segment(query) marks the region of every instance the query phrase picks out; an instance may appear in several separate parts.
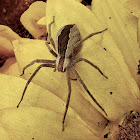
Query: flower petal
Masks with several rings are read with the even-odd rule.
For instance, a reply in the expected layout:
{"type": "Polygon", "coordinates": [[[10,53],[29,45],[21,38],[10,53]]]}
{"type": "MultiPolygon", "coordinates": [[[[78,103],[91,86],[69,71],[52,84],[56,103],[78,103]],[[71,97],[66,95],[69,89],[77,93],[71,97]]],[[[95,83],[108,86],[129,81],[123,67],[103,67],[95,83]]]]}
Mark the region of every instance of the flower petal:
{"type": "Polygon", "coordinates": [[[53,18],[54,15],[55,17],[55,24],[52,25],[52,37],[55,38],[57,33],[59,29],[66,25],[71,24],[76,24],[79,30],[80,30],[81,36],[83,38],[90,33],[100,31],[106,28],[106,26],[101,25],[97,19],[96,21],[96,17],[94,17],[91,11],[85,6],[80,3],[76,2],[75,0],[65,1],[64,2],[60,0],[59,1],[55,3],[55,1],[53,0],[52,1],[48,0],[47,2],[46,15],[47,26],[48,28],[48,24],[52,22],[53,18]],[[87,22],[90,18],[90,23],[89,21],[87,26],[87,22]],[[92,29],[90,28],[92,25],[92,29]],[[83,19],[84,16],[84,21],[83,19]],[[58,3],[58,7],[57,5],[58,3]]]}
{"type": "Polygon", "coordinates": [[[46,3],[41,1],[36,1],[38,2],[35,2],[32,4],[30,6],[22,15],[20,19],[21,22],[26,29],[36,38],[40,38],[41,36],[46,34],[46,26],[37,24],[37,20],[38,22],[43,16],[44,18],[45,14],[46,3]]]}
{"type": "MultiPolygon", "coordinates": [[[[108,46],[108,51],[114,56],[116,60],[119,59],[114,53],[116,51],[111,51],[114,50],[118,45],[118,48],[121,52],[124,58],[125,62],[129,68],[130,71],[132,75],[136,81],[140,88],[140,79],[138,74],[137,76],[137,70],[138,64],[140,57],[140,49],[137,42],[137,18],[131,15],[131,12],[130,12],[123,7],[123,5],[122,1],[110,0],[103,0],[105,1],[99,0],[94,0],[92,4],[92,10],[93,12],[101,23],[105,25],[109,30],[117,46],[112,46],[111,43],[109,48],[108,46]]],[[[122,63],[120,62],[119,62],[120,64],[122,63]]]]}
{"type": "Polygon", "coordinates": [[[47,26],[46,25],[46,16],[42,17],[37,23],[38,24],[47,26]]]}
{"type": "MultiPolygon", "coordinates": [[[[26,93],[23,101],[20,105],[19,108],[24,106],[28,107],[29,106],[38,107],[47,109],[52,110],[56,112],[63,113],[64,109],[64,102],[59,98],[52,93],[45,89],[32,83],[31,83],[29,88],[26,93]]],[[[0,96],[0,109],[2,109],[12,107],[16,107],[18,104],[21,98],[23,91],[24,86],[25,88],[26,80],[13,76],[8,75],[0,74],[1,75],[0,86],[2,95],[1,93],[0,96]]],[[[74,118],[75,114],[70,107],[69,111],[69,115],[73,116],[74,118]]]]}
{"type": "Polygon", "coordinates": [[[74,111],[70,108],[68,114],[67,119],[65,123],[65,130],[66,131],[62,132],[62,123],[64,106],[64,102],[59,98],[53,94],[46,90],[36,85],[31,83],[30,87],[27,91],[23,101],[17,110],[16,107],[17,105],[20,100],[24,85],[25,85],[26,81],[26,80],[17,77],[4,75],[5,74],[1,74],[0,87],[1,91],[0,98],[0,110],[1,108],[0,115],[0,126],[1,124],[0,130],[1,136],[0,134],[0,139],[8,140],[9,138],[18,140],[18,139],[22,140],[32,138],[37,138],[41,140],[47,139],[51,138],[55,140],[57,135],[57,139],[81,139],[85,140],[88,138],[89,140],[93,138],[98,140],[98,138],[97,137],[93,135],[93,133],[89,131],[85,125],[77,116],[74,111]],[[26,133],[28,129],[29,129],[28,133],[26,133]],[[33,106],[34,107],[29,107],[29,106],[33,106]]]}
{"type": "Polygon", "coordinates": [[[7,39],[12,42],[13,40],[20,39],[20,36],[16,33],[10,28],[9,27],[4,25],[0,25],[0,35],[1,37],[5,37],[7,39]]]}
{"type": "MultiPolygon", "coordinates": [[[[90,65],[83,63],[76,64],[75,67],[78,72],[92,94],[99,103],[105,110],[108,116],[106,116],[111,122],[114,121],[118,123],[125,116],[126,112],[129,112],[130,110],[139,109],[139,102],[136,97],[135,92],[139,92],[137,85],[130,73],[120,52],[116,49],[114,49],[118,51],[115,55],[116,57],[118,53],[121,58],[118,60],[123,62],[120,64],[112,54],[108,51],[103,50],[105,44],[108,48],[111,43],[117,46],[113,40],[111,36],[107,31],[99,35],[95,36],[82,44],[83,46],[81,50],[77,56],[77,58],[82,57],[87,59],[98,66],[108,78],[103,77],[97,70],[93,69],[90,65]],[[128,78],[125,76],[128,75],[128,78]],[[131,82],[134,81],[134,83],[131,82]]],[[[105,29],[106,27],[100,24],[99,20],[91,13],[91,11],[81,4],[75,1],[59,0],[58,1],[52,0],[48,0],[47,3],[47,17],[47,25],[52,21],[52,17],[55,16],[55,22],[52,26],[52,34],[53,38],[54,38],[59,29],[65,25],[70,24],[76,24],[80,31],[82,38],[88,35],[94,31],[99,31],[105,29]]],[[[72,89],[71,106],[76,113],[95,131],[105,129],[104,124],[106,124],[106,120],[95,110],[94,105],[103,115],[103,111],[89,98],[87,94],[83,89],[83,87],[80,88],[79,83],[72,81],[72,89]],[[102,127],[97,127],[98,120],[103,123],[102,127]],[[88,104],[84,97],[85,96],[88,100],[88,104]],[[89,115],[92,117],[89,120],[89,115]],[[84,117],[83,113],[86,114],[84,117]],[[94,121],[91,119],[96,119],[94,121]]],[[[21,69],[33,60],[38,58],[55,59],[50,53],[45,46],[45,42],[41,42],[30,40],[31,41],[20,40],[19,42],[17,41],[14,42],[16,57],[21,69]]],[[[66,79],[63,73],[53,72],[53,70],[48,68],[46,72],[44,67],[41,72],[37,74],[33,81],[38,84],[52,92],[60,98],[66,101],[67,85],[66,79]]],[[[29,74],[35,67],[33,66],[27,70],[25,76],[29,78],[29,74]]]]}
{"type": "Polygon", "coordinates": [[[82,0],[74,0],[78,2],[82,2],[82,0]]]}
{"type": "Polygon", "coordinates": [[[3,37],[0,36],[0,58],[1,56],[8,57],[13,57],[14,56],[14,52],[13,49],[12,44],[7,38],[3,37]]]}
{"type": "Polygon", "coordinates": [[[16,61],[15,57],[10,57],[12,58],[8,58],[4,64],[2,68],[0,68],[0,73],[3,74],[11,75],[19,77],[20,73],[18,67],[17,61],[16,61]]]}
{"type": "MultiPolygon", "coordinates": [[[[90,61],[100,68],[100,69],[108,78],[103,77],[98,71],[90,66],[90,65],[83,62],[76,64],[75,67],[91,93],[102,107],[103,107],[107,114],[107,118],[112,122],[119,123],[126,113],[132,110],[139,110],[140,102],[136,99],[140,97],[138,87],[135,81],[130,73],[121,53],[117,47],[117,45],[112,38],[108,31],[103,33],[95,36],[91,39],[89,39],[82,44],[82,48],[79,53],[75,58],[80,58],[80,57],[88,59],[90,61]],[[117,48],[108,52],[108,50],[111,46],[115,46],[117,48]],[[120,63],[118,63],[117,56],[118,54],[118,58],[120,63]],[[118,52],[114,53],[116,50],[118,52]],[[105,50],[106,46],[107,50],[105,50]],[[110,53],[112,51],[113,53],[110,53]]],[[[60,28],[68,24],[76,24],[80,31],[82,39],[83,38],[88,35],[92,32],[100,31],[106,28],[108,26],[101,25],[100,21],[88,9],[82,5],[74,1],[68,2],[70,1],[60,0],[57,1],[53,0],[48,0],[47,3],[46,13],[50,16],[46,16],[47,24],[52,23],[52,17],[55,16],[55,22],[52,26],[52,35],[53,39],[60,28]]],[[[81,93],[84,96],[89,100],[91,104],[98,109],[103,113],[99,108],[90,98],[84,89],[81,93]]]]}
{"type": "Polygon", "coordinates": [[[132,0],[134,1],[130,0],[128,0],[124,3],[124,7],[130,11],[132,15],[136,16],[138,19],[138,10],[140,6],[140,1],[138,0],[132,0]]]}
{"type": "MultiPolygon", "coordinates": [[[[103,129],[106,127],[107,119],[106,119],[93,107],[91,103],[85,99],[81,93],[84,90],[80,88],[78,83],[75,81],[71,81],[72,87],[72,94],[70,104],[71,108],[91,127],[95,130],[93,131],[98,131],[103,129]],[[98,125],[98,121],[101,124],[103,125],[98,125]]],[[[17,40],[13,42],[15,53],[19,66],[20,70],[32,61],[36,59],[45,59],[54,60],[56,59],[48,50],[45,44],[45,41],[40,40],[22,39],[21,40],[17,40]]],[[[67,98],[68,89],[67,84],[66,77],[65,73],[55,72],[54,73],[52,68],[43,68],[36,74],[35,78],[31,81],[50,91],[60,98],[64,101],[66,102],[67,98]]],[[[35,64],[31,66],[25,71],[25,72],[24,76],[27,80],[35,70],[39,64],[35,64]]]]}
{"type": "Polygon", "coordinates": [[[67,125],[69,125],[69,128],[65,129],[64,133],[61,128],[62,126],[61,122],[62,120],[63,115],[49,110],[39,108],[27,107],[28,108],[23,108],[17,109],[13,108],[5,109],[0,111],[1,115],[0,117],[1,131],[0,139],[7,140],[11,140],[9,139],[16,140],[37,140],[35,139],[44,140],[74,140],[72,139],[79,140],[92,140],[94,139],[99,140],[99,138],[98,138],[91,133],[79,120],[69,117],[68,118],[67,125]],[[76,130],[81,130],[79,131],[76,130]]]}

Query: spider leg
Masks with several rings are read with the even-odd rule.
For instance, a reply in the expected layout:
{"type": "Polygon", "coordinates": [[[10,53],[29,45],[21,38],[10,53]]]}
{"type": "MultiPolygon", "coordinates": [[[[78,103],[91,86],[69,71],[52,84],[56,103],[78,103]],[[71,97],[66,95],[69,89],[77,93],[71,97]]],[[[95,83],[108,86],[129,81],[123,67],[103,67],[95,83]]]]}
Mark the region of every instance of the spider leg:
{"type": "Polygon", "coordinates": [[[51,43],[54,49],[55,49],[55,44],[53,38],[51,36],[51,26],[54,22],[54,15],[53,17],[53,21],[49,24],[48,25],[48,36],[51,43]]]}
{"type": "Polygon", "coordinates": [[[78,46],[85,41],[93,36],[97,34],[99,34],[107,30],[107,28],[103,30],[98,32],[92,33],[87,36],[83,39],[76,43],[75,46],[78,46]]]}
{"type": "Polygon", "coordinates": [[[31,76],[27,82],[25,87],[20,101],[17,106],[17,108],[18,108],[23,99],[24,96],[27,88],[29,84],[37,73],[42,67],[48,67],[55,68],[55,65],[49,64],[41,64],[41,65],[37,67],[37,68],[31,76]]]}
{"type": "Polygon", "coordinates": [[[53,56],[57,57],[57,55],[51,48],[47,42],[45,42],[46,45],[48,49],[53,56]]]}
{"type": "Polygon", "coordinates": [[[71,87],[70,76],[70,72],[68,68],[66,71],[67,82],[68,86],[68,96],[66,105],[64,115],[62,124],[63,126],[62,127],[62,131],[64,131],[64,125],[67,113],[69,105],[71,93],[71,87]]]}
{"type": "Polygon", "coordinates": [[[77,78],[78,80],[81,84],[88,94],[96,104],[96,106],[97,104],[100,108],[105,114],[107,117],[107,113],[105,111],[97,101],[92,95],[83,81],[80,76],[77,72],[72,66],[71,69],[77,78]]]}
{"type": "Polygon", "coordinates": [[[83,61],[89,64],[99,71],[101,74],[102,75],[107,79],[108,79],[108,77],[104,75],[102,71],[99,69],[101,68],[99,68],[91,62],[89,60],[82,58],[80,58],[76,60],[72,63],[73,66],[76,62],[77,63],[81,61],[83,61]]]}
{"type": "Polygon", "coordinates": [[[25,70],[29,67],[35,63],[53,63],[51,64],[55,63],[55,60],[51,60],[41,59],[37,59],[33,61],[27,65],[23,68],[22,73],[20,76],[22,76],[23,75],[25,70]]]}

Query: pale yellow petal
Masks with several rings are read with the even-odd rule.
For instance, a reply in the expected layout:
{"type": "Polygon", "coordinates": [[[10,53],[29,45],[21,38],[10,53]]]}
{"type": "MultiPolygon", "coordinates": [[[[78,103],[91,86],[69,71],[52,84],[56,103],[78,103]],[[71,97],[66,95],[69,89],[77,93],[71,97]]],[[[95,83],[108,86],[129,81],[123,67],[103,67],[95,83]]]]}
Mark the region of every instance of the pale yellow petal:
{"type": "Polygon", "coordinates": [[[66,131],[62,132],[62,122],[64,110],[65,103],[59,98],[50,92],[32,83],[30,85],[26,93],[23,101],[17,110],[16,105],[17,107],[18,101],[19,103],[23,90],[24,85],[25,87],[26,81],[24,79],[13,76],[9,76],[2,74],[1,73],[0,87],[1,91],[0,98],[0,110],[1,108],[0,123],[1,128],[0,130],[1,136],[0,134],[0,139],[8,140],[9,138],[13,140],[14,139],[18,140],[18,139],[22,140],[30,138],[32,136],[40,139],[41,140],[50,139],[50,138],[54,139],[58,139],[62,140],[62,138],[65,139],[81,139],[85,140],[88,138],[89,140],[93,138],[99,140],[97,139],[100,139],[93,135],[93,133],[87,129],[87,127],[83,122],[83,121],[78,118],[74,111],[70,108],[69,109],[67,117],[65,124],[65,130],[66,131]],[[26,133],[29,128],[31,130],[26,133]]]}
{"type": "MultiPolygon", "coordinates": [[[[104,51],[104,47],[111,45],[116,45],[109,33],[107,31],[99,35],[94,36],[93,38],[88,40],[83,43],[83,46],[77,58],[80,57],[86,58],[98,66],[109,79],[104,78],[99,72],[87,64],[83,62],[76,64],[76,68],[89,89],[93,95],[97,100],[107,113],[109,118],[114,121],[120,118],[126,112],[131,108],[134,109],[135,107],[135,103],[138,104],[135,93],[140,93],[136,83],[132,77],[124,61],[123,57],[119,51],[116,55],[121,56],[121,60],[123,64],[120,65],[112,54],[108,50],[104,51]],[[124,104],[124,97],[127,103],[128,104],[124,104]],[[128,80],[126,76],[125,70],[129,78],[128,80]],[[123,109],[120,107],[117,105],[123,106],[123,109]],[[110,92],[115,94],[111,95],[110,96],[110,92]],[[133,81],[135,83],[130,83],[133,81]]],[[[82,38],[83,38],[92,32],[100,31],[101,29],[105,29],[103,25],[98,22],[100,21],[93,14],[93,13],[84,6],[74,1],[69,2],[62,0],[57,1],[51,0],[47,0],[47,14],[50,15],[55,16],[55,22],[52,26],[53,38],[61,27],[68,24],[76,24],[80,31],[82,38]],[[54,9],[51,8],[57,5],[54,9]]],[[[47,25],[52,21],[52,16],[47,16],[47,25]]],[[[118,51],[120,49],[114,49],[118,51]]],[[[84,94],[89,96],[86,93],[84,94]]]]}
{"type": "MultiPolygon", "coordinates": [[[[38,19],[40,20],[36,23],[42,25],[46,25],[46,17],[42,17],[41,19],[38,19]]],[[[74,1],[81,2],[82,2],[82,0],[76,0],[74,1]]],[[[90,6],[86,6],[89,8],[90,10],[90,6]]],[[[38,4],[38,3],[37,2],[37,4],[38,4]]]]}
{"type": "MultiPolygon", "coordinates": [[[[70,104],[71,108],[87,123],[90,127],[94,129],[94,131],[98,131],[104,129],[107,122],[107,120],[93,107],[91,103],[84,98],[81,94],[82,91],[83,93],[83,89],[80,88],[78,83],[76,81],[72,81],[72,94],[70,104]],[[98,125],[98,122],[100,122],[101,126],[98,125]]],[[[20,40],[14,41],[13,43],[15,50],[15,54],[19,65],[20,71],[21,69],[32,61],[36,59],[44,59],[55,60],[55,58],[48,50],[45,44],[45,41],[41,41],[28,39],[22,39],[20,40]]],[[[66,77],[65,73],[57,72],[53,72],[53,68],[42,68],[37,74],[33,80],[33,82],[52,92],[61,99],[66,102],[68,94],[66,77]]],[[[34,64],[26,70],[24,75],[23,76],[27,79],[29,79],[30,75],[30,73],[33,73],[39,64],[34,64]]]]}
{"type": "MultiPolygon", "coordinates": [[[[110,46],[110,44],[117,46],[115,41],[112,41],[111,35],[107,31],[99,35],[94,36],[93,38],[86,41],[81,45],[83,46],[76,58],[82,57],[87,59],[98,66],[109,79],[104,78],[100,73],[89,65],[82,62],[75,65],[75,67],[91,93],[99,103],[105,110],[107,114],[107,117],[100,108],[89,98],[87,94],[82,87],[78,82],[72,81],[72,95],[70,105],[72,108],[94,131],[103,130],[105,127],[106,121],[101,114],[98,113],[95,109],[97,109],[106,117],[111,121],[120,122],[121,120],[130,110],[139,109],[139,101],[137,100],[138,96],[134,94],[139,92],[137,85],[130,73],[120,52],[118,48],[114,50],[118,52],[112,55],[108,49],[110,46]],[[101,122],[102,126],[97,126],[97,121],[101,122]],[[120,56],[119,61],[115,59],[117,55],[120,56]],[[105,52],[104,46],[108,48],[105,52]],[[84,95],[89,101],[85,100],[84,95]],[[134,82],[132,85],[132,81],[134,82]]],[[[93,15],[90,10],[81,4],[75,1],[59,0],[58,1],[52,0],[47,0],[47,6],[46,17],[47,25],[52,21],[52,17],[55,16],[55,22],[52,26],[52,35],[55,39],[56,34],[61,27],[68,24],[76,24],[80,31],[82,38],[83,38],[93,32],[99,31],[104,29],[107,27],[101,24],[99,20],[93,15]]],[[[29,63],[33,60],[38,58],[42,58],[55,60],[55,57],[53,57],[45,46],[45,42],[41,41],[33,40],[26,40],[22,40],[13,42],[14,45],[16,57],[19,64],[20,70],[29,63]]],[[[65,101],[66,101],[67,97],[67,84],[65,74],[59,72],[53,72],[53,69],[46,68],[42,68],[35,77],[33,81],[34,82],[54,93],[57,96],[65,101]]],[[[29,78],[29,73],[34,71],[37,65],[29,67],[25,74],[25,78],[29,78]]],[[[101,134],[101,131],[97,134],[101,134]]]]}
{"type": "Polygon", "coordinates": [[[20,75],[20,74],[17,62],[15,58],[16,57],[11,57],[9,58],[8,58],[4,64],[0,69],[0,73],[3,74],[15,76],[19,77],[20,75]]]}
{"type": "Polygon", "coordinates": [[[4,25],[0,25],[0,36],[5,38],[12,42],[13,40],[20,39],[20,36],[16,33],[10,28],[9,27],[4,25]]]}
{"type": "Polygon", "coordinates": [[[1,56],[8,57],[13,57],[14,55],[13,47],[11,42],[9,41],[11,40],[6,39],[8,38],[2,37],[0,35],[0,58],[1,56]]]}
{"type": "Polygon", "coordinates": [[[61,122],[62,120],[63,114],[44,109],[31,107],[26,107],[28,108],[18,108],[20,109],[12,108],[4,109],[0,111],[1,115],[0,116],[0,121],[1,129],[0,134],[1,132],[0,139],[3,140],[52,140],[88,140],[99,140],[99,138],[98,138],[91,133],[79,120],[70,117],[69,116],[66,124],[70,126],[66,128],[65,129],[64,133],[61,128],[62,126],[61,122]]]}
{"type": "MultiPolygon", "coordinates": [[[[122,120],[130,110],[139,110],[140,104],[137,99],[139,96],[139,90],[137,85],[135,81],[130,73],[121,53],[118,48],[114,50],[118,52],[114,55],[120,56],[119,60],[121,63],[120,65],[118,62],[108,49],[112,45],[118,46],[112,39],[111,35],[107,31],[102,34],[93,37],[93,41],[91,38],[83,43],[83,46],[77,57],[81,57],[85,58],[89,60],[98,66],[109,79],[105,79],[98,71],[93,69],[92,67],[87,64],[83,63],[76,64],[75,66],[79,73],[81,77],[87,86],[89,90],[99,103],[106,111],[108,116],[106,116],[111,122],[113,121],[118,124],[122,121],[122,120]],[[104,49],[107,47],[106,52],[104,49]]],[[[57,4],[52,0],[53,1],[48,0],[47,11],[46,13],[50,15],[55,16],[55,22],[52,26],[53,37],[54,39],[56,34],[62,26],[69,24],[76,24],[80,31],[82,38],[83,38],[89,34],[93,31],[95,32],[106,28],[105,26],[101,25],[99,20],[92,14],[91,14],[89,10],[77,3],[73,1],[71,4],[66,1],[59,0],[57,4]],[[56,4],[58,6],[52,12],[52,7],[56,4]],[[68,5],[66,9],[65,5],[68,5]],[[70,12],[71,8],[73,10],[70,12]]],[[[52,21],[52,17],[48,16],[46,20],[48,25],[52,21]]],[[[95,107],[96,106],[91,99],[87,97],[95,107]]],[[[84,90],[83,94],[88,96],[84,90]]]]}
{"type": "MultiPolygon", "coordinates": [[[[110,0],[103,0],[105,1],[99,0],[94,0],[92,4],[92,10],[95,15],[99,21],[107,27],[113,38],[113,39],[117,45],[118,46],[112,45],[108,46],[108,50],[113,56],[116,60],[120,58],[116,56],[115,55],[116,46],[120,50],[129,69],[132,75],[136,81],[140,88],[140,78],[138,74],[137,75],[138,70],[137,70],[139,62],[138,64],[138,62],[140,58],[140,49],[137,42],[137,22],[138,22],[137,18],[132,15],[131,16],[131,12],[125,9],[123,5],[122,1],[110,0]]],[[[117,61],[121,64],[119,65],[122,65],[122,61],[117,61]]]]}
{"type": "Polygon", "coordinates": [[[47,26],[46,25],[46,17],[42,17],[37,23],[38,24],[47,26]]]}
{"type": "Polygon", "coordinates": [[[138,19],[138,10],[140,6],[140,1],[138,0],[126,0],[125,4],[124,2],[124,7],[130,11],[132,15],[136,16],[138,19]]]}
{"type": "Polygon", "coordinates": [[[40,38],[41,36],[46,34],[46,26],[44,25],[37,24],[37,20],[38,22],[43,16],[44,18],[45,14],[46,3],[41,1],[36,1],[38,2],[35,2],[32,4],[31,5],[21,16],[20,20],[24,27],[36,38],[40,38]]]}
{"type": "Polygon", "coordinates": [[[82,2],[82,0],[74,0],[78,2],[82,2]]]}
{"type": "MultiPolygon", "coordinates": [[[[76,24],[79,29],[81,33],[82,38],[83,38],[90,33],[96,32],[102,30],[106,28],[106,26],[101,25],[97,19],[96,21],[96,17],[94,17],[90,10],[85,6],[80,3],[76,2],[75,0],[65,1],[64,2],[60,0],[56,2],[57,1],[51,0],[53,1],[47,1],[46,15],[47,27],[48,29],[48,24],[52,22],[53,18],[54,15],[55,17],[55,24],[52,25],[52,37],[55,38],[56,34],[60,28],[68,24],[76,24]],[[87,24],[87,22],[90,18],[90,23],[89,21],[87,26],[87,24]],[[92,26],[92,31],[90,27],[88,27],[88,26],[92,26]],[[53,7],[55,8],[52,8],[53,7]]],[[[94,37],[97,38],[99,37],[94,37]]]]}
{"type": "MultiPolygon", "coordinates": [[[[20,105],[19,108],[21,107],[30,106],[43,108],[48,109],[53,111],[58,112],[63,114],[64,110],[64,105],[65,103],[59,98],[52,93],[45,89],[32,83],[31,83],[26,93],[23,101],[20,105]]],[[[1,78],[0,82],[1,92],[3,94],[0,94],[0,109],[2,109],[10,107],[16,107],[18,104],[21,98],[23,91],[24,88],[27,81],[21,78],[20,78],[13,76],[8,75],[0,74],[1,78]]],[[[73,117],[76,117],[75,113],[73,112],[71,108],[70,108],[68,114],[73,117]]]]}

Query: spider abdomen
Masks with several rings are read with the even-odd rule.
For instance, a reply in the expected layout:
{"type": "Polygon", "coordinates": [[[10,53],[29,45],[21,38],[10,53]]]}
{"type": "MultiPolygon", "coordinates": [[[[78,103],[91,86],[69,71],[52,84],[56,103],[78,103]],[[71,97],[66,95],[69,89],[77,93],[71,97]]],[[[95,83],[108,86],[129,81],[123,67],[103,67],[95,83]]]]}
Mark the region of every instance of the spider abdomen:
{"type": "Polygon", "coordinates": [[[58,32],[56,38],[55,44],[55,48],[58,54],[56,61],[56,69],[59,71],[64,72],[64,70],[69,64],[71,58],[73,58],[74,54],[75,56],[77,52],[76,49],[77,51],[77,46],[75,46],[76,43],[80,41],[80,33],[76,25],[74,24],[71,24],[67,25],[61,28],[58,32]]]}
{"type": "Polygon", "coordinates": [[[74,24],[71,24],[67,25],[61,28],[58,32],[56,36],[55,48],[57,52],[60,56],[62,56],[66,58],[66,57],[69,58],[67,57],[72,56],[75,48],[75,44],[80,41],[80,33],[76,25],[74,24]]]}

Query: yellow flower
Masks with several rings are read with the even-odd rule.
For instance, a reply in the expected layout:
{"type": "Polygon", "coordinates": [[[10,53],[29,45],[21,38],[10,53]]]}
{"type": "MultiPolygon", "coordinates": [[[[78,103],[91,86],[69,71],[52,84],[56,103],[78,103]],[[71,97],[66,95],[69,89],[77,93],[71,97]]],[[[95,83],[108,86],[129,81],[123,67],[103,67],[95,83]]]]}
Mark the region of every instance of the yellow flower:
{"type": "MultiPolygon", "coordinates": [[[[50,68],[43,68],[39,71],[30,84],[27,90],[23,101],[18,109],[15,108],[21,97],[26,80],[17,77],[1,75],[1,90],[3,94],[0,95],[1,103],[1,110],[0,123],[2,127],[0,130],[2,134],[0,138],[6,140],[10,139],[22,140],[26,139],[54,140],[52,139],[69,140],[73,139],[82,140],[96,140],[106,138],[114,140],[114,134],[117,130],[119,124],[120,126],[130,111],[139,111],[140,105],[139,99],[140,95],[138,86],[139,84],[139,75],[137,75],[137,68],[140,52],[137,44],[136,31],[136,26],[137,20],[122,6],[125,1],[121,2],[115,0],[93,1],[92,6],[92,11],[80,3],[73,0],[47,0],[46,17],[46,24],[48,29],[48,24],[52,22],[54,15],[56,20],[52,26],[52,37],[54,38],[60,28],[68,24],[76,24],[81,34],[81,38],[83,38],[91,33],[103,30],[103,29],[108,28],[108,30],[89,39],[82,43],[82,47],[78,54],[75,58],[86,58],[99,67],[108,78],[109,79],[104,78],[98,71],[89,65],[83,62],[78,63],[74,66],[92,94],[99,103],[104,109],[106,111],[107,115],[94,103],[80,84],[76,81],[71,81],[72,87],[72,94],[69,108],[65,124],[65,131],[62,133],[62,120],[68,93],[66,76],[65,73],[55,72],[50,68]]],[[[14,50],[20,72],[22,72],[23,67],[24,67],[32,61],[36,59],[44,59],[55,60],[56,58],[50,53],[45,44],[45,40],[31,39],[22,39],[24,38],[13,41],[14,50]]],[[[37,38],[44,34],[44,31],[37,35],[42,29],[36,28],[38,23],[32,24],[29,23],[26,28],[33,29],[34,35],[37,38]],[[31,24],[35,27],[30,28],[31,24]]],[[[30,79],[29,78],[39,64],[35,64],[28,68],[23,76],[26,79],[30,79]]],[[[23,22],[36,21],[44,15],[39,13],[33,20],[28,12],[26,21],[22,16],[23,22]]],[[[37,11],[44,6],[45,2],[42,6],[38,7],[37,11]]]]}
{"type": "MultiPolygon", "coordinates": [[[[89,139],[100,139],[94,135],[91,130],[87,129],[87,126],[77,115],[70,107],[69,112],[67,116],[66,126],[69,125],[69,129],[65,129],[65,133],[62,132],[62,123],[63,115],[65,107],[65,102],[63,101],[48,90],[45,89],[31,83],[26,93],[27,95],[19,109],[16,108],[17,105],[21,97],[22,92],[26,82],[26,80],[16,77],[15,76],[19,76],[18,70],[12,62],[16,63],[15,60],[14,58],[8,58],[9,62],[8,64],[2,67],[0,72],[5,74],[1,74],[1,78],[0,82],[1,88],[1,103],[0,101],[1,107],[1,113],[0,122],[1,126],[0,133],[1,131],[0,139],[8,140],[11,139],[21,140],[26,139],[41,139],[39,140],[48,139],[62,139],[66,140],[75,139],[79,140],[80,139],[84,140],[89,139]],[[16,73],[10,71],[14,68],[16,73]],[[10,61],[9,59],[14,59],[14,62],[10,61]],[[14,76],[9,76],[9,74],[14,75],[14,76]]],[[[101,114],[95,110],[92,105],[89,104],[83,97],[79,98],[78,96],[78,100],[74,101],[77,106],[77,111],[78,111],[83,113],[83,117],[88,116],[88,110],[86,108],[87,105],[90,105],[89,108],[93,114],[94,113],[97,112],[97,114],[101,114]],[[78,104],[86,103],[81,106],[78,104]],[[83,111],[83,106],[85,108],[83,111]]],[[[27,46],[32,46],[37,43],[40,44],[36,47],[40,46],[45,47],[45,59],[48,51],[44,45],[44,41],[42,42],[43,46],[41,45],[39,40],[22,39],[26,41],[19,44],[19,51],[22,45],[27,42],[27,46]]],[[[33,49],[29,47],[26,51],[27,53],[26,55],[33,49]]],[[[26,59],[22,56],[22,52],[20,56],[26,64],[26,59]]],[[[67,94],[64,94],[63,98],[67,99],[67,94]]],[[[12,37],[9,32],[5,35],[12,37]]],[[[15,53],[18,51],[15,44],[15,53]]],[[[58,88],[62,88],[63,93],[64,92],[62,87],[57,86],[58,88]]],[[[38,55],[39,57],[43,57],[43,55],[38,55]]],[[[104,120],[103,116],[99,117],[104,120]]],[[[92,119],[95,122],[97,119],[92,119]]],[[[54,80],[58,83],[57,79],[54,80]]],[[[91,119],[93,117],[89,115],[91,119]]],[[[36,54],[33,54],[33,58],[34,56],[36,54]]],[[[46,81],[48,79],[45,79],[45,83],[46,81]]],[[[19,41],[15,41],[15,43],[19,41]]],[[[20,62],[18,65],[20,66],[20,62]]],[[[67,87],[65,90],[67,91],[67,87]]],[[[32,59],[28,60],[31,61],[32,59]]],[[[27,73],[28,75],[28,70],[27,73]]],[[[105,126],[105,121],[104,124],[105,126]]]]}

